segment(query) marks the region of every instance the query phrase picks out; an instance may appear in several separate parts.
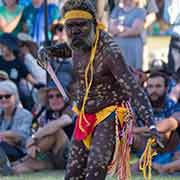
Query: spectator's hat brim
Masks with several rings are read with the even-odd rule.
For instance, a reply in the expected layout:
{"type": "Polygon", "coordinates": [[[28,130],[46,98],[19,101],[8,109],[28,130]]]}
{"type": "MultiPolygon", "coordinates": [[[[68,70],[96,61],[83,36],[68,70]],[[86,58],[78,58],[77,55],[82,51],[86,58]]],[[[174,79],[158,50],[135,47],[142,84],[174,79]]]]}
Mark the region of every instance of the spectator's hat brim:
{"type": "Polygon", "coordinates": [[[33,56],[35,58],[37,58],[38,45],[34,42],[30,35],[29,35],[25,33],[19,33],[17,36],[17,37],[20,42],[19,44],[21,48],[22,47],[24,46],[28,47],[28,48],[30,52],[33,56]]]}
{"type": "Polygon", "coordinates": [[[33,41],[32,37],[26,33],[18,33],[17,38],[21,41],[33,41]]]}
{"type": "Polygon", "coordinates": [[[54,82],[51,80],[46,87],[40,88],[38,91],[38,98],[39,102],[43,105],[47,105],[48,103],[48,99],[47,95],[49,91],[54,89],[58,90],[58,89],[54,82]]]}
{"type": "Polygon", "coordinates": [[[5,34],[0,35],[0,44],[7,46],[11,51],[17,51],[15,52],[19,51],[19,43],[20,43],[18,39],[14,36],[13,35],[8,33],[3,33],[5,34]]]}
{"type": "Polygon", "coordinates": [[[8,74],[4,71],[0,70],[0,80],[8,80],[9,78],[8,74]]]}
{"type": "Polygon", "coordinates": [[[64,26],[62,20],[58,20],[60,21],[55,21],[51,26],[51,31],[54,35],[55,33],[57,28],[59,27],[59,31],[61,31],[63,30],[64,26]],[[61,29],[62,30],[60,30],[60,29],[61,29]]]}

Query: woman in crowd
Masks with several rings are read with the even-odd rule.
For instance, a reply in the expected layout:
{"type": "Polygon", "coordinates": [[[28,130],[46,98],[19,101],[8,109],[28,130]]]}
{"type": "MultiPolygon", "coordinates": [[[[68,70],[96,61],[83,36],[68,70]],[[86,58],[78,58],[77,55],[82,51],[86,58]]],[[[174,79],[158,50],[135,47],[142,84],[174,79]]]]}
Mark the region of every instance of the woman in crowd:
{"type": "MultiPolygon", "coordinates": [[[[27,139],[30,135],[31,131],[32,118],[32,114],[28,111],[20,106],[18,91],[16,86],[12,81],[8,80],[3,80],[5,81],[0,81],[0,149],[7,155],[10,160],[16,160],[24,156],[25,154],[25,143],[27,139]]],[[[0,159],[0,164],[2,159],[1,154],[0,159]]]]}
{"type": "Polygon", "coordinates": [[[138,0],[124,0],[121,2],[120,0],[118,6],[116,6],[112,12],[110,20],[110,31],[119,45],[121,49],[124,56],[126,62],[130,65],[135,68],[140,68],[142,67],[143,47],[143,42],[141,36],[142,31],[144,27],[144,23],[146,12],[143,8],[138,8],[138,0]]]}
{"type": "MultiPolygon", "coordinates": [[[[72,58],[54,58],[51,62],[51,64],[57,76],[62,84],[65,88],[68,88],[70,84],[73,80],[73,65],[72,58]]],[[[52,24],[51,28],[52,36],[52,44],[57,46],[58,48],[58,44],[65,43],[66,41],[66,36],[64,31],[64,27],[61,21],[57,21],[57,22],[52,24]]]]}
{"type": "Polygon", "coordinates": [[[22,22],[21,20],[23,9],[19,4],[18,6],[18,0],[4,0],[2,1],[4,5],[0,7],[0,34],[2,34],[4,32],[9,33],[13,33],[15,35],[22,31],[22,22]]]}
{"type": "Polygon", "coordinates": [[[65,103],[61,95],[53,82],[50,82],[49,87],[41,89],[39,93],[42,96],[45,92],[46,96],[45,95],[42,103],[46,105],[46,111],[42,114],[38,120],[40,127],[27,142],[27,149],[28,155],[24,157],[21,161],[12,164],[12,170],[14,174],[17,174],[26,172],[39,171],[45,169],[60,169],[65,168],[67,157],[67,152],[69,144],[70,139],[72,135],[74,127],[71,108],[68,103],[65,103]]]}
{"type": "Polygon", "coordinates": [[[37,45],[28,34],[24,33],[19,33],[17,36],[20,42],[20,53],[22,57],[24,63],[28,70],[32,75],[35,80],[44,84],[46,84],[46,71],[41,68],[37,63],[37,55],[38,47],[37,45]]]}
{"type": "Polygon", "coordinates": [[[42,86],[42,83],[38,82],[32,75],[28,70],[27,68],[19,56],[19,46],[18,48],[19,43],[18,39],[12,35],[7,33],[5,33],[0,36],[0,47],[2,52],[2,56],[0,56],[0,70],[2,70],[8,73],[9,77],[18,87],[20,95],[21,100],[25,108],[26,106],[29,110],[29,106],[27,100],[25,99],[26,97],[24,92],[20,87],[20,83],[22,79],[25,79],[32,84],[33,87],[38,88],[42,86]]]}

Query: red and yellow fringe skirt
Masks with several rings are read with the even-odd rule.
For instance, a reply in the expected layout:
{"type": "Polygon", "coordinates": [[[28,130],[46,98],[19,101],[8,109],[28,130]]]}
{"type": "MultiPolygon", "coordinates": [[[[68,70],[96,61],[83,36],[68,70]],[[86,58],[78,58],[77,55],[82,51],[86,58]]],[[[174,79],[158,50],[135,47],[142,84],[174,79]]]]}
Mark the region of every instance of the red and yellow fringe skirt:
{"type": "MultiPolygon", "coordinates": [[[[132,133],[133,121],[134,117],[130,106],[128,102],[122,106],[115,106],[115,105],[107,107],[98,112],[94,114],[84,114],[82,117],[78,116],[74,132],[74,136],[75,140],[79,141],[83,141],[84,144],[89,151],[91,145],[92,135],[93,132],[95,127],[104,120],[112,113],[115,112],[116,128],[116,145],[114,155],[112,161],[109,166],[108,169],[108,174],[117,176],[122,180],[129,180],[130,178],[130,170],[129,166],[130,160],[130,146],[132,142],[132,133]]],[[[79,112],[76,106],[72,108],[79,116],[79,112]]]]}

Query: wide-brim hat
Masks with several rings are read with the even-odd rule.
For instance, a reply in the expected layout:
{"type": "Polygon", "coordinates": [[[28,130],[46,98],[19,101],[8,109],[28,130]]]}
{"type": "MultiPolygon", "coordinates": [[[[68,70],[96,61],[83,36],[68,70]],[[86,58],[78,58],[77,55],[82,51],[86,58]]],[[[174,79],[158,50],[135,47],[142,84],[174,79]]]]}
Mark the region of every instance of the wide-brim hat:
{"type": "Polygon", "coordinates": [[[4,34],[0,35],[0,44],[7,46],[10,50],[14,52],[15,50],[15,52],[19,51],[19,43],[20,43],[18,39],[19,38],[17,38],[13,35],[9,33],[2,33],[4,34]]]}
{"type": "Polygon", "coordinates": [[[27,41],[31,41],[32,43],[33,40],[32,38],[29,34],[25,33],[21,33],[23,32],[19,33],[18,32],[17,38],[21,41],[26,42],[27,41]]]}
{"type": "Polygon", "coordinates": [[[17,37],[20,43],[19,42],[20,47],[25,45],[26,46],[28,47],[30,52],[33,56],[35,58],[37,58],[38,45],[34,42],[31,36],[26,33],[18,33],[17,37]]]}
{"type": "Polygon", "coordinates": [[[8,80],[9,78],[9,77],[8,73],[4,72],[6,71],[0,70],[0,80],[8,80]]]}
{"type": "MultiPolygon", "coordinates": [[[[56,85],[52,79],[51,81],[49,81],[46,87],[43,87],[38,90],[37,94],[39,103],[43,105],[48,105],[48,96],[47,96],[49,91],[54,89],[55,91],[55,89],[59,91],[56,85]]],[[[63,89],[67,92],[66,88],[63,89]]]]}
{"type": "Polygon", "coordinates": [[[59,31],[62,31],[64,27],[63,22],[62,20],[57,20],[56,22],[55,20],[51,26],[51,31],[54,35],[55,33],[57,28],[59,27],[60,28],[59,31]]]}

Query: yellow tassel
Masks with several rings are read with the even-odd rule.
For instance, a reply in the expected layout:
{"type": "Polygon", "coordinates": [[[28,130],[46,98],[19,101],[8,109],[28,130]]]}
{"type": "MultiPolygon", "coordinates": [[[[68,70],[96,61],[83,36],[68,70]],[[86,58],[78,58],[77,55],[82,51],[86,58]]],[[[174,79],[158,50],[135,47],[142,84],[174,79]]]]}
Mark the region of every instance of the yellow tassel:
{"type": "Polygon", "coordinates": [[[117,176],[119,180],[129,180],[131,179],[130,164],[130,149],[132,141],[133,135],[132,137],[132,132],[134,117],[129,103],[126,103],[121,105],[123,106],[116,109],[116,143],[115,150],[112,162],[111,163],[108,167],[108,175],[115,175],[117,176]],[[119,136],[119,130],[118,126],[121,125],[121,127],[126,128],[121,139],[119,136]],[[126,127],[125,126],[126,123],[126,127]]]}
{"type": "Polygon", "coordinates": [[[100,32],[99,33],[99,28],[97,25],[96,32],[96,38],[95,45],[92,47],[90,59],[87,66],[85,70],[85,88],[86,86],[85,95],[83,101],[83,102],[80,113],[80,117],[79,126],[82,132],[84,132],[85,131],[83,127],[82,126],[82,118],[84,118],[86,123],[87,123],[88,126],[89,124],[88,120],[87,122],[85,115],[84,117],[85,109],[85,105],[88,98],[88,96],[93,80],[93,70],[94,72],[93,62],[95,57],[97,46],[99,40],[99,36],[100,32]],[[89,69],[90,71],[90,79],[88,79],[89,69]]]}
{"type": "Polygon", "coordinates": [[[144,180],[151,180],[152,174],[151,175],[152,165],[152,159],[156,154],[157,156],[157,153],[153,151],[152,146],[155,142],[155,139],[153,138],[152,138],[148,139],[148,140],[145,150],[142,155],[139,162],[139,168],[142,172],[143,171],[144,180]],[[148,175],[147,173],[148,171],[148,175]]]}

